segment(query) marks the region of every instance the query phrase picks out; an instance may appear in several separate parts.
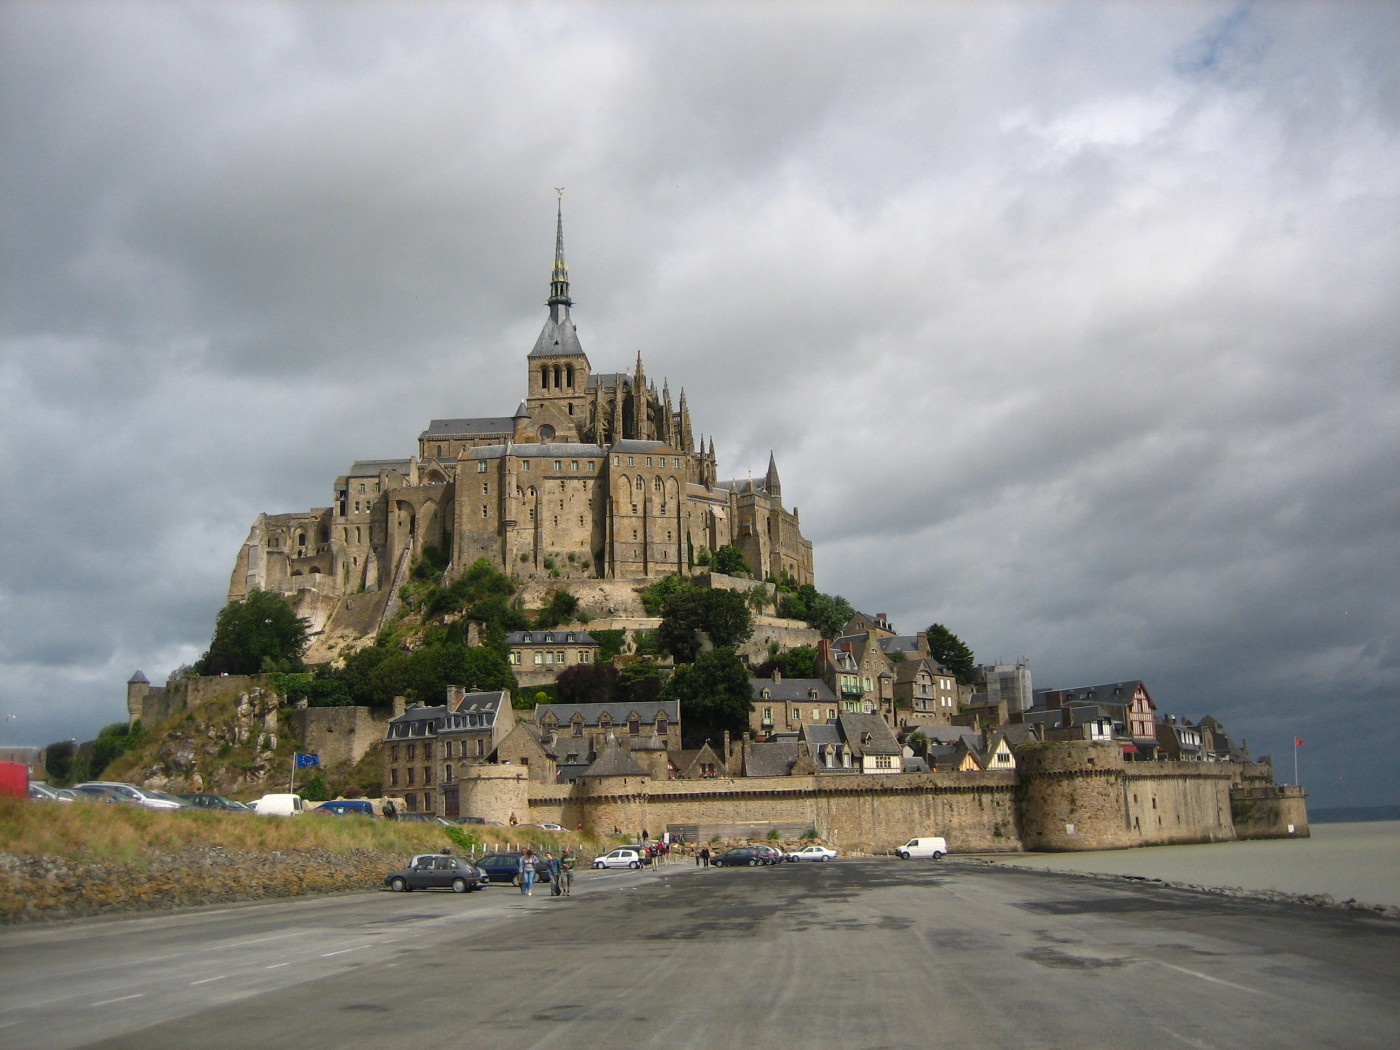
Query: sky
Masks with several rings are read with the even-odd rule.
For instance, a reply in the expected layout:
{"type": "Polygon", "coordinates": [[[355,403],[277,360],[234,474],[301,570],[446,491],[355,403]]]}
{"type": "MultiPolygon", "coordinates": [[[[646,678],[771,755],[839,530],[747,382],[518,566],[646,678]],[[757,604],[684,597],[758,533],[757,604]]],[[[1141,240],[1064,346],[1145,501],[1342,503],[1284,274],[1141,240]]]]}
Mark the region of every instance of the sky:
{"type": "Polygon", "coordinates": [[[909,633],[942,622],[987,662],[1029,660],[1036,688],[1144,679],[1161,712],[1194,721],[1210,713],[1292,782],[1295,762],[1316,806],[1400,802],[1400,79],[1400,5],[1349,3],[292,3],[8,1],[0,20],[0,743],[46,745],[125,720],[124,683],[138,667],[156,683],[207,647],[239,547],[257,515],[329,506],[334,478],[357,459],[409,457],[429,419],[510,415],[525,393],[525,358],[545,317],[558,198],[562,200],[574,319],[595,371],[628,370],[640,351],[650,376],[686,393],[695,429],[714,439],[721,477],[762,476],[771,451],[815,553],[817,585],[909,633]]]}

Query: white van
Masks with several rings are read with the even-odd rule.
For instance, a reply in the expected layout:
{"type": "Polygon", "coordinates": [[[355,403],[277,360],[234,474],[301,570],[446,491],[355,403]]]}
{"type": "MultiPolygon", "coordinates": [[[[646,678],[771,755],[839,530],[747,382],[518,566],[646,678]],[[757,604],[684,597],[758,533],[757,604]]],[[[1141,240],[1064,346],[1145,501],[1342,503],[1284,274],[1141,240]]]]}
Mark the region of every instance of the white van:
{"type": "Polygon", "coordinates": [[[947,852],[947,845],[944,837],[916,837],[895,849],[896,855],[902,859],[921,858],[941,859],[947,852]]]}
{"type": "Polygon", "coordinates": [[[303,799],[297,794],[268,794],[249,804],[260,815],[289,816],[301,815],[304,811],[303,799]]]}

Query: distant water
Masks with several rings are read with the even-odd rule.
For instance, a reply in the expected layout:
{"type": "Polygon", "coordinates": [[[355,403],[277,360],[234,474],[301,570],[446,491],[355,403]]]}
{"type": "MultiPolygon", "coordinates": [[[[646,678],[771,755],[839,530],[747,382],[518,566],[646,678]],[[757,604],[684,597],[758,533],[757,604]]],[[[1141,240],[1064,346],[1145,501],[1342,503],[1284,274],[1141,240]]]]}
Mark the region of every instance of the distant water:
{"type": "Polygon", "coordinates": [[[1139,876],[1174,883],[1252,891],[1274,891],[1296,895],[1329,895],[1336,901],[1400,908],[1400,820],[1358,823],[1311,824],[1311,838],[1150,847],[1094,852],[983,855],[999,865],[1066,871],[1139,876]]]}

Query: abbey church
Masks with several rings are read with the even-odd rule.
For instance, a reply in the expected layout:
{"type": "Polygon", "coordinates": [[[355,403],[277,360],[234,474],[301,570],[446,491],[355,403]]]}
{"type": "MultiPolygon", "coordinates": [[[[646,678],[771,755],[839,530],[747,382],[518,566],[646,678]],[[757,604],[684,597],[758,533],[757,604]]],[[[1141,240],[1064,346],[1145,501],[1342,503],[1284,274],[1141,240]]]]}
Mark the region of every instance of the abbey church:
{"type": "Polygon", "coordinates": [[[331,506],[303,512],[259,515],[239,554],[229,587],[230,602],[257,588],[278,592],[321,609],[316,621],[351,618],[370,628],[412,566],[430,546],[445,555],[452,577],[480,558],[514,577],[529,578],[630,580],[694,571],[699,551],[734,544],[758,578],[787,574],[799,583],[813,583],[812,545],[801,536],[798,514],[785,508],[773,457],[763,478],[719,481],[713,440],[696,442],[685,394],[673,405],[669,385],[647,380],[640,352],[630,372],[595,372],[575,333],[559,206],[547,320],[526,359],[527,393],[512,416],[433,420],[419,436],[417,454],[403,459],[362,459],[335,481],[331,506]]]}

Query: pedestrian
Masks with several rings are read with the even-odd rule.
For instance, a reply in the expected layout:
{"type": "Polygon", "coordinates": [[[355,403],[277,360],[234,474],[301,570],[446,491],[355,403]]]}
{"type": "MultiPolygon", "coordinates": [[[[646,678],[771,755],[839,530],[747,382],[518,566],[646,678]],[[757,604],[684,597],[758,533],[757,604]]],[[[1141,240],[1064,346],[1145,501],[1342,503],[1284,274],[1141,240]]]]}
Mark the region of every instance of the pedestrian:
{"type": "Polygon", "coordinates": [[[532,888],[536,877],[535,858],[532,849],[527,848],[521,856],[518,863],[519,882],[521,889],[522,895],[532,896],[532,888]]]}
{"type": "Polygon", "coordinates": [[[575,865],[575,857],[570,847],[565,847],[560,862],[560,885],[563,896],[570,896],[573,878],[573,872],[575,865]]]}
{"type": "Polygon", "coordinates": [[[551,896],[560,896],[562,892],[560,881],[561,868],[559,859],[555,857],[551,851],[547,851],[545,855],[545,867],[551,886],[551,896]]]}
{"type": "Polygon", "coordinates": [[[703,861],[703,866],[709,868],[710,864],[711,853],[707,846],[701,848],[700,856],[703,861]]]}
{"type": "Polygon", "coordinates": [[[395,820],[397,815],[396,808],[392,800],[386,800],[382,808],[383,818],[389,820],[395,820]]]}

